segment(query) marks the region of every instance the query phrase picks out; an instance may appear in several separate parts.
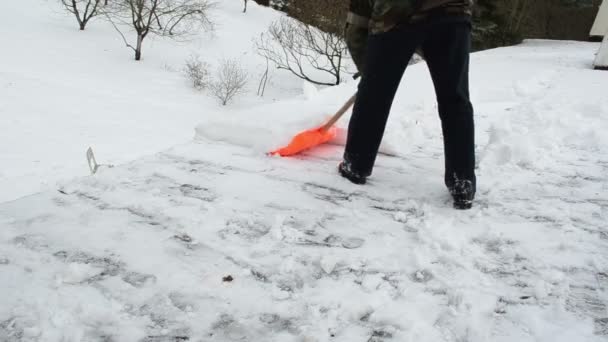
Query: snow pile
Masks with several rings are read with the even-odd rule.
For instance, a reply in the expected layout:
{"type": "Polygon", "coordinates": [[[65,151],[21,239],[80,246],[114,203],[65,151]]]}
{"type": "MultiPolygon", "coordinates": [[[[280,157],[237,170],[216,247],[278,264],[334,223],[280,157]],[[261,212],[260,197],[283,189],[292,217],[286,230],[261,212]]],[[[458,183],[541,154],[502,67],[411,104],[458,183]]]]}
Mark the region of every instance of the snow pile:
{"type": "Polygon", "coordinates": [[[594,64],[595,69],[602,70],[608,70],[608,35],[605,36],[596,57],[594,64]]]}
{"type": "MultiPolygon", "coordinates": [[[[196,139],[201,140],[210,139],[253,148],[257,152],[262,154],[285,144],[297,133],[304,130],[322,126],[350,97],[355,92],[354,84],[344,84],[333,89],[320,92],[312,84],[304,83],[303,88],[304,95],[297,98],[235,111],[229,115],[220,114],[207,116],[196,128],[196,139]],[[336,96],[337,91],[341,97],[336,96]]],[[[343,135],[338,138],[343,139],[343,135]]]]}
{"type": "MultiPolygon", "coordinates": [[[[604,95],[606,84],[604,75],[591,70],[593,51],[599,44],[570,42],[528,41],[520,46],[473,54],[471,69],[472,98],[477,112],[479,150],[482,158],[496,158],[493,163],[501,164],[510,162],[523,164],[544,158],[553,159],[544,152],[556,148],[560,144],[599,147],[606,144],[603,122],[599,127],[593,119],[605,112],[608,105],[604,95]],[[571,89],[570,84],[586,85],[571,89]],[[576,122],[577,131],[571,130],[576,122]],[[509,146],[501,149],[501,144],[509,146]]],[[[286,143],[297,132],[320,125],[333,114],[357,90],[355,81],[322,91],[310,91],[311,85],[304,84],[305,95],[297,99],[241,110],[228,116],[208,115],[197,128],[197,138],[217,140],[251,147],[261,153],[286,143]]],[[[441,133],[432,83],[424,62],[409,67],[396,97],[381,151],[394,155],[406,156],[420,149],[441,149],[441,133]]],[[[337,125],[345,130],[348,123],[348,114],[337,125]]],[[[335,143],[344,144],[343,135],[335,143]]]]}

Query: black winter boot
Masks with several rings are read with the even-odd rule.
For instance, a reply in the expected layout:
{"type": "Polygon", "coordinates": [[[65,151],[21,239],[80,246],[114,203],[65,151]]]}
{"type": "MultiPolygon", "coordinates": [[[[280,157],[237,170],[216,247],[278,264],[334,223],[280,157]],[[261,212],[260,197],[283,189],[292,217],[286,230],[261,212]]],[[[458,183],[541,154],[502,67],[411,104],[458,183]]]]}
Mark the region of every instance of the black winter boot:
{"type": "Polygon", "coordinates": [[[342,177],[343,177],[355,184],[362,185],[366,183],[366,176],[361,173],[354,170],[351,163],[345,160],[338,165],[338,170],[342,177]]]}
{"type": "Polygon", "coordinates": [[[453,187],[450,188],[450,192],[454,200],[453,204],[455,209],[464,210],[471,209],[475,194],[475,190],[472,182],[468,180],[455,180],[453,187]]]}

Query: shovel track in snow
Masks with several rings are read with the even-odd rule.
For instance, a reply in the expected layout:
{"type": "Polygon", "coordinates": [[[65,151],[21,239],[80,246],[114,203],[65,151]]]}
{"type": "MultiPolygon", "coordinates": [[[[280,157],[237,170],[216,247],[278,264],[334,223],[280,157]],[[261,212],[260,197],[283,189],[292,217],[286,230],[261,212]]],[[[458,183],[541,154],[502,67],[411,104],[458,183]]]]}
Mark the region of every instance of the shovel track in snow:
{"type": "MultiPolygon", "coordinates": [[[[90,340],[120,341],[127,330],[107,328],[131,326],[142,341],[296,341],[307,336],[312,341],[335,340],[390,341],[421,335],[421,341],[477,341],[507,334],[528,342],[534,339],[525,317],[543,317],[557,307],[564,311],[551,319],[560,322],[593,322],[585,340],[600,340],[606,336],[608,270],[605,233],[606,198],[577,196],[575,187],[602,188],[604,180],[586,176],[552,186],[572,189],[570,197],[541,196],[541,183],[531,185],[530,192],[500,192],[500,199],[481,193],[483,205],[468,212],[454,212],[447,205],[447,194],[438,186],[421,195],[406,185],[382,181],[371,187],[354,187],[333,174],[335,161],[329,160],[309,164],[310,171],[300,175],[297,163],[251,156],[236,147],[214,146],[215,154],[232,154],[233,166],[219,164],[216,157],[197,150],[201,145],[179,148],[63,186],[59,191],[3,206],[0,213],[15,212],[13,205],[22,205],[19,216],[7,226],[12,237],[2,243],[39,261],[58,275],[76,263],[97,271],[80,276],[66,272],[77,280],[65,285],[76,291],[93,291],[108,303],[121,303],[108,311],[122,318],[91,325],[78,318],[69,306],[61,308],[90,340]],[[134,258],[131,248],[143,248],[151,261],[134,258]],[[60,232],[90,235],[91,240],[72,238],[60,232]],[[412,331],[412,316],[425,324],[412,331]],[[572,253],[585,258],[564,259],[572,253]]],[[[0,336],[8,336],[15,341],[25,340],[24,334],[41,322],[19,309],[42,310],[31,302],[14,308],[12,315],[0,316],[0,336]]],[[[401,170],[384,166],[384,176],[396,180],[401,170]]],[[[10,260],[1,266],[24,270],[26,265],[10,260]]],[[[58,305],[68,300],[60,295],[58,305]]]]}

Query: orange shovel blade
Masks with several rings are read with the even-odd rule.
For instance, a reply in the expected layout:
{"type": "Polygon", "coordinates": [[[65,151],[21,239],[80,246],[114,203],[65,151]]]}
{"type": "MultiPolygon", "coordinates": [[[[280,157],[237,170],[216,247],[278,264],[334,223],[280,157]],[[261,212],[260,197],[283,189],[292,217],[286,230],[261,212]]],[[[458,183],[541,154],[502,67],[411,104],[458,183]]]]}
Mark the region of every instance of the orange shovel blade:
{"type": "Polygon", "coordinates": [[[273,155],[277,154],[283,157],[294,155],[311,148],[325,143],[333,139],[337,135],[337,130],[333,127],[328,130],[323,130],[319,128],[305,131],[295,136],[288,145],[270,153],[273,155]]]}

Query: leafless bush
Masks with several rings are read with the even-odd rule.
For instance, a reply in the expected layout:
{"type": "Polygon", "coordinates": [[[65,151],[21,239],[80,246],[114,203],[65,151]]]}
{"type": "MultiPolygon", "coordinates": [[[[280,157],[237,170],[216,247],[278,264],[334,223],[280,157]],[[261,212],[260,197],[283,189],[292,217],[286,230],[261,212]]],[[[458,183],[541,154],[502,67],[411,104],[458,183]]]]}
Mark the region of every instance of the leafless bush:
{"type": "Polygon", "coordinates": [[[318,85],[336,85],[340,83],[343,74],[346,70],[344,64],[347,48],[343,37],[322,31],[304,23],[288,18],[283,18],[271,24],[268,30],[255,43],[258,54],[273,62],[277,68],[287,70],[298,77],[318,85]],[[334,81],[330,82],[314,79],[310,74],[311,68],[330,75],[334,81]]]}
{"type": "Polygon", "coordinates": [[[246,71],[242,68],[237,60],[233,59],[227,59],[221,61],[219,65],[214,79],[209,86],[212,93],[224,106],[231,102],[235,96],[244,92],[248,76],[246,71]]]}
{"type": "Polygon", "coordinates": [[[177,39],[183,38],[201,29],[213,29],[213,24],[209,16],[210,11],[215,4],[209,0],[112,0],[109,5],[110,9],[107,13],[107,17],[124,40],[125,44],[135,52],[135,60],[140,60],[142,53],[142,43],[149,34],[177,39]],[[126,38],[121,29],[128,26],[137,33],[136,44],[131,44],[126,38]]]}
{"type": "Polygon", "coordinates": [[[60,0],[65,9],[76,17],[80,30],[85,30],[87,23],[94,17],[100,14],[100,9],[102,5],[102,0],[60,0]]]}
{"type": "Polygon", "coordinates": [[[201,61],[199,55],[191,55],[185,64],[184,68],[184,72],[186,76],[190,81],[195,89],[200,90],[206,89],[209,84],[210,78],[209,66],[206,62],[201,61]]]}

